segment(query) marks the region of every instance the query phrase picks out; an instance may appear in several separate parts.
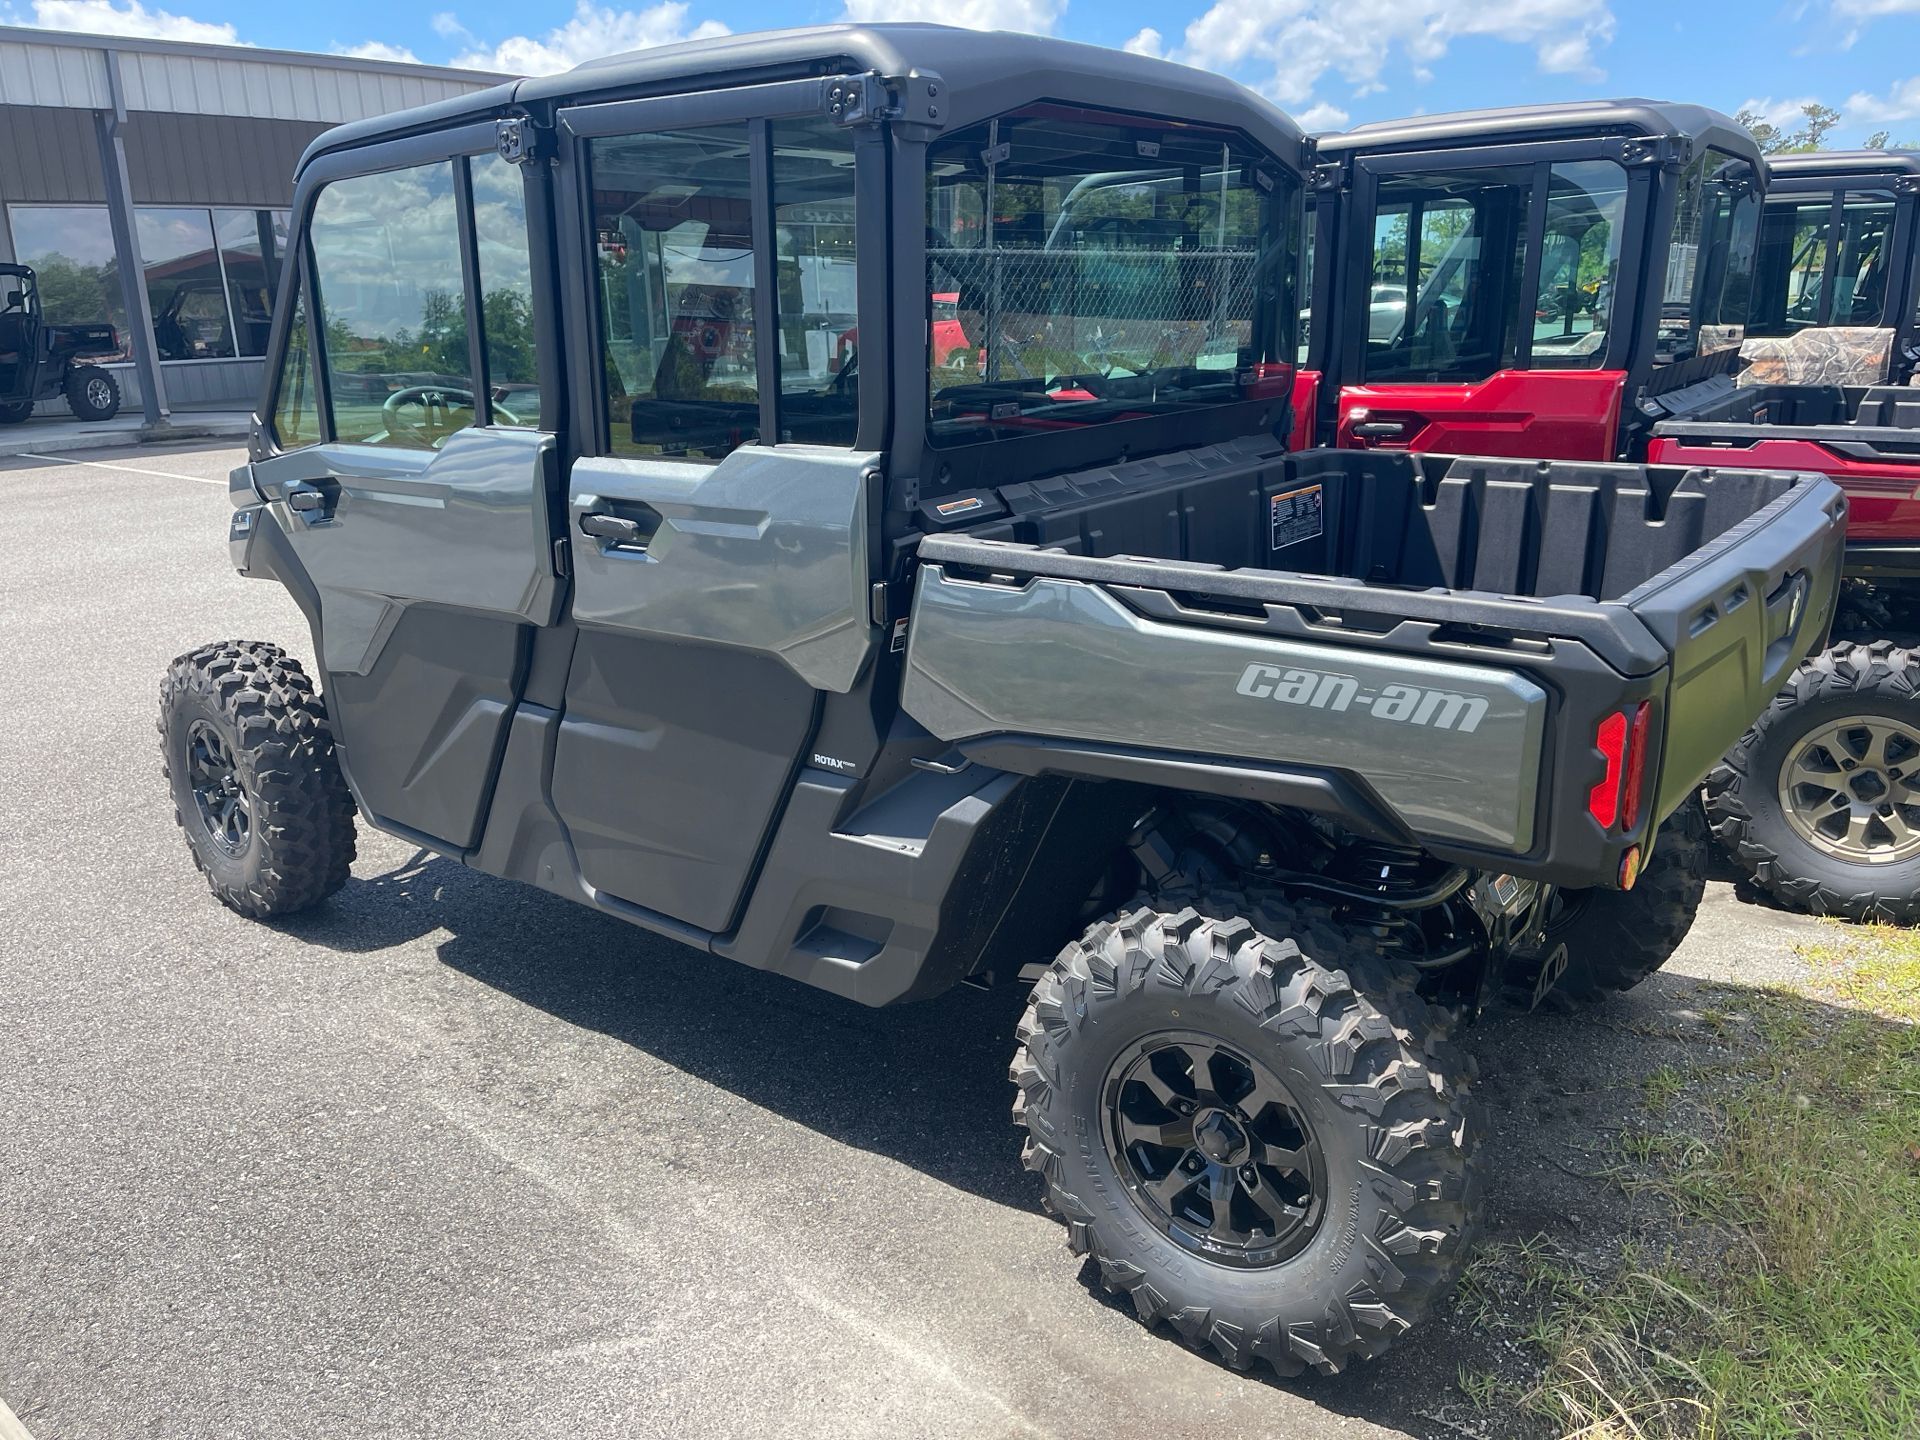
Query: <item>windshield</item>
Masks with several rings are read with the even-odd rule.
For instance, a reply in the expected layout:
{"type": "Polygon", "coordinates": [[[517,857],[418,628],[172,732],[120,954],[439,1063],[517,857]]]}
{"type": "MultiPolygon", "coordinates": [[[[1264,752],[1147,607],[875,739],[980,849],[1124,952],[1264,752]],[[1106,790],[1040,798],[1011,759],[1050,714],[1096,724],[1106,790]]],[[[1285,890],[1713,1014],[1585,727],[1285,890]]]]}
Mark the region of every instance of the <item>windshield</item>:
{"type": "Polygon", "coordinates": [[[1295,183],[1286,170],[1237,134],[1160,120],[1042,104],[948,136],[929,149],[930,436],[935,444],[961,444],[1220,405],[1284,393],[1293,371],[1295,183]],[[940,314],[951,297],[953,320],[940,314]]]}

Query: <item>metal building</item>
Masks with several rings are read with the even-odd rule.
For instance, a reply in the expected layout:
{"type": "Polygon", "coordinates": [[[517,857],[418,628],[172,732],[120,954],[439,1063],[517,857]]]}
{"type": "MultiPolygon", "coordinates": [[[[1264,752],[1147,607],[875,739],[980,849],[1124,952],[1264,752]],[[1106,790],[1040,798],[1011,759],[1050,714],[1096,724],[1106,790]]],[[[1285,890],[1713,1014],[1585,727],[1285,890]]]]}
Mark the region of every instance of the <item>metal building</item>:
{"type": "Polygon", "coordinates": [[[143,405],[149,425],[163,421],[173,407],[252,404],[258,394],[296,161],[312,138],[334,124],[440,100],[499,82],[498,75],[420,65],[258,49],[86,35],[0,26],[0,258],[33,265],[49,321],[110,320],[122,339],[117,367],[128,407],[143,405]]]}

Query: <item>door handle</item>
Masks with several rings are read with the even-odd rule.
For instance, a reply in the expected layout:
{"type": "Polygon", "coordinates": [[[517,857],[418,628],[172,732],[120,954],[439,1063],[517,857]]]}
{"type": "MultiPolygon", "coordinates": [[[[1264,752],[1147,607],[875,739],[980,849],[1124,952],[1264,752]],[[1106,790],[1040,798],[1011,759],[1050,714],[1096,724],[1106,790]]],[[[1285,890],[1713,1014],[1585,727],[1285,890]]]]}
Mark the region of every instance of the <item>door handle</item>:
{"type": "Polygon", "coordinates": [[[578,524],[582,534],[613,546],[645,549],[657,529],[658,517],[654,514],[652,525],[643,524],[640,520],[607,512],[590,512],[580,516],[578,524]]]}
{"type": "Polygon", "coordinates": [[[289,510],[308,518],[309,524],[330,519],[333,507],[331,498],[327,492],[317,487],[301,482],[297,482],[287,487],[284,498],[289,510]]]}
{"type": "Polygon", "coordinates": [[[1357,438],[1372,440],[1381,440],[1402,438],[1406,432],[1406,424],[1400,421],[1378,421],[1354,424],[1351,428],[1351,434],[1357,438]]]}

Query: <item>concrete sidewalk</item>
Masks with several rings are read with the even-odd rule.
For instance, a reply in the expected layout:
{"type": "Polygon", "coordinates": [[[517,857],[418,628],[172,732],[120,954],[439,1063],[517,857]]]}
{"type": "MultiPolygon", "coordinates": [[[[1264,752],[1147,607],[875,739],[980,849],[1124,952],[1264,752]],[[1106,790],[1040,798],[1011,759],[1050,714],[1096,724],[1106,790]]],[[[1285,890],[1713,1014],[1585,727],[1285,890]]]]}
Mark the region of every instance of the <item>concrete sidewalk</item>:
{"type": "Polygon", "coordinates": [[[251,424],[250,412],[235,410],[175,411],[163,430],[149,433],[137,409],[103,422],[83,422],[66,416],[36,417],[15,426],[0,427],[0,457],[49,454],[152,443],[246,436],[251,424]]]}

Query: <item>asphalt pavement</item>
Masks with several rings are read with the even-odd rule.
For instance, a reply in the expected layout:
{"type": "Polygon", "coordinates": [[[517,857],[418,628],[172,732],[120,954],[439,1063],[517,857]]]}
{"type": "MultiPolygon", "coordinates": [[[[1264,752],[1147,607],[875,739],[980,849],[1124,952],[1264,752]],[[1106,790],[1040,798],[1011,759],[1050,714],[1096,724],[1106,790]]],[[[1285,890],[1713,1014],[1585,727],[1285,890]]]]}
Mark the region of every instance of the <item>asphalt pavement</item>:
{"type": "MultiPolygon", "coordinates": [[[[170,819],[152,721],[168,659],[210,639],[260,637],[308,654],[305,625],[278,586],[239,579],[227,565],[225,479],[239,451],[152,448],[0,462],[0,1401],[34,1437],[491,1437],[1359,1436],[1460,1434],[1453,1371],[1412,1335],[1388,1362],[1329,1381],[1280,1383],[1235,1374],[1140,1326],[1093,1287],[1020,1167],[1006,1072],[1021,996],[960,991],[928,1004],[876,1012],[692,951],[539,892],[482,876],[364,829],[350,887],[312,914],[269,926],[239,919],[209,898],[170,819]]],[[[1609,1050],[1643,1013],[1684,1014],[1686,976],[1784,973],[1812,924],[1743,903],[1721,882],[1669,978],[1610,1008],[1606,1027],[1509,1018],[1483,1036],[1524,1082],[1545,1062],[1610,1068],[1609,1050]]],[[[1556,1201],[1497,1204],[1496,1229],[1532,1226],[1556,1201]]],[[[1514,1171],[1539,1135],[1505,1134],[1514,1171]]]]}

